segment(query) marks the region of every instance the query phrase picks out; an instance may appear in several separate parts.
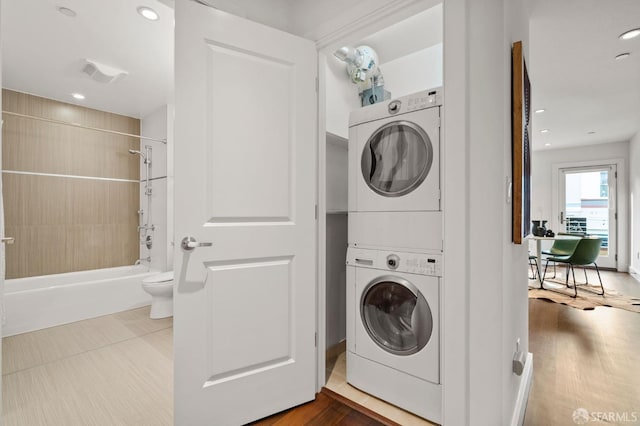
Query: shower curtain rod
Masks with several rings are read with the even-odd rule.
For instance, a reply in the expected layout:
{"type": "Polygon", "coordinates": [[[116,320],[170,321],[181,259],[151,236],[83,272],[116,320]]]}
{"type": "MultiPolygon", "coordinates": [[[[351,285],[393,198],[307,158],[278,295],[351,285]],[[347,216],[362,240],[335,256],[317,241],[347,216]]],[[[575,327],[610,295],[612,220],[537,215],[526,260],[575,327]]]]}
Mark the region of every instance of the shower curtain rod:
{"type": "Polygon", "coordinates": [[[34,116],[17,113],[3,110],[2,113],[5,114],[18,117],[38,120],[46,122],[65,125],[80,128],[114,134],[125,136],[138,138],[146,140],[154,141],[162,143],[167,144],[166,139],[160,139],[148,137],[122,132],[81,125],[76,123],[72,123],[63,121],[34,116]]]}

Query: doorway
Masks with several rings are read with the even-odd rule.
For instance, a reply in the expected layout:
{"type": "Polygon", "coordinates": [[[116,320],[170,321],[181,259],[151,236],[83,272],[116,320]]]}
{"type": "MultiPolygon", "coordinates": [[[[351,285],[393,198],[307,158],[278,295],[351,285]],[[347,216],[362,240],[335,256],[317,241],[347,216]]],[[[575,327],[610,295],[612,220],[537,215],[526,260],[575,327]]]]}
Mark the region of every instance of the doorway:
{"type": "Polygon", "coordinates": [[[349,224],[347,194],[348,158],[351,148],[349,138],[349,113],[362,107],[357,85],[350,82],[345,63],[334,57],[334,52],[343,46],[356,47],[364,45],[369,46],[378,53],[379,67],[384,76],[384,88],[393,99],[442,85],[443,77],[442,64],[442,4],[436,5],[426,5],[412,16],[395,20],[390,26],[376,28],[376,32],[361,30],[320,47],[320,59],[319,63],[320,85],[319,184],[319,203],[318,207],[319,247],[318,274],[320,307],[318,329],[318,384],[327,388],[375,411],[384,412],[387,417],[400,423],[422,424],[423,420],[397,409],[397,413],[392,413],[393,408],[351,386],[346,382],[345,349],[346,328],[352,321],[346,317],[346,256],[349,224]]]}
{"type": "Polygon", "coordinates": [[[604,164],[592,166],[560,168],[558,174],[558,210],[559,225],[557,229],[561,232],[591,235],[601,238],[601,247],[597,262],[599,266],[617,270],[617,164],[604,164]]]}

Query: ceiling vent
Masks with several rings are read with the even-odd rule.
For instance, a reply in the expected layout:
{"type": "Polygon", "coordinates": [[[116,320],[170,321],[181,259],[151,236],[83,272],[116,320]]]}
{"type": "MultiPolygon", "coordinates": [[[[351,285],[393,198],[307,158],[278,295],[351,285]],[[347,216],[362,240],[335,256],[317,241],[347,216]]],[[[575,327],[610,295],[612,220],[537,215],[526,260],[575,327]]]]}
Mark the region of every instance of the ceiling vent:
{"type": "Polygon", "coordinates": [[[89,59],[85,59],[86,63],[82,71],[88,75],[94,80],[101,83],[108,84],[112,83],[128,75],[128,72],[120,69],[105,65],[89,59]]]}

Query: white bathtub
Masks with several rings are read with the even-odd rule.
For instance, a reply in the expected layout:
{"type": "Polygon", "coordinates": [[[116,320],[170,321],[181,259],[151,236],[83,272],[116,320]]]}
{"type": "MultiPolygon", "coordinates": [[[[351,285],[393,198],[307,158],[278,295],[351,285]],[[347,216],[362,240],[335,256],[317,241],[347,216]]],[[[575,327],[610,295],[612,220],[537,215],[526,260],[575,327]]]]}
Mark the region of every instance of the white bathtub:
{"type": "Polygon", "coordinates": [[[34,277],[6,280],[5,289],[6,324],[1,328],[4,337],[109,314],[151,304],[151,298],[141,287],[142,278],[159,273],[155,271],[149,272],[147,266],[137,265],[34,277]]]}

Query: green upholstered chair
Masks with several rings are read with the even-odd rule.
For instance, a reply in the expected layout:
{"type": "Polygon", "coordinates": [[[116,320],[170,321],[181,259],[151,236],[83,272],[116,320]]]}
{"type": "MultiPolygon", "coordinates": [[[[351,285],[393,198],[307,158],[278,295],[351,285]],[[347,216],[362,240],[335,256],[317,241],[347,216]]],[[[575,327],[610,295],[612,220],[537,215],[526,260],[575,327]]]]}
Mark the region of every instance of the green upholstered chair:
{"type": "MultiPolygon", "coordinates": [[[[567,264],[567,269],[566,284],[569,288],[568,278],[569,280],[569,269],[572,272],[574,285],[574,297],[577,297],[577,289],[578,285],[575,279],[575,275],[574,266],[585,266],[593,264],[597,272],[601,288],[601,292],[600,295],[604,295],[604,289],[596,260],[599,254],[602,241],[601,238],[595,237],[585,237],[580,239],[572,254],[567,256],[551,256],[547,258],[547,262],[545,266],[545,275],[549,261],[563,263],[567,264]]],[[[586,269],[585,270],[585,284],[588,284],[586,269]]]]}
{"type": "MultiPolygon", "coordinates": [[[[566,256],[570,256],[574,251],[580,240],[580,236],[575,238],[568,238],[558,239],[554,240],[552,247],[548,250],[542,250],[542,254],[548,257],[566,256]]],[[[554,269],[554,273],[553,278],[556,278],[556,262],[553,263],[554,269]]],[[[571,235],[569,234],[557,234],[560,235],[571,235]]],[[[568,276],[568,269],[567,271],[567,278],[568,276]]],[[[546,272],[546,266],[545,268],[545,274],[546,272]]]]}

